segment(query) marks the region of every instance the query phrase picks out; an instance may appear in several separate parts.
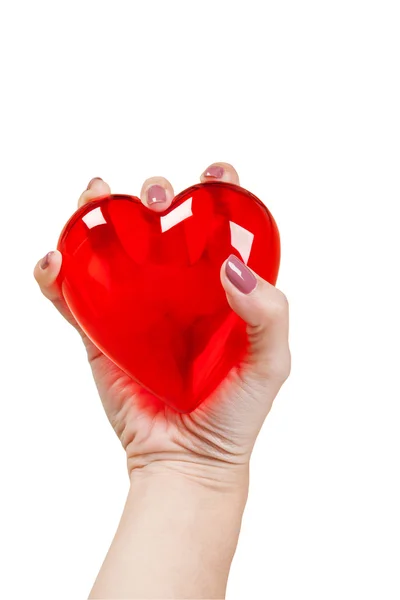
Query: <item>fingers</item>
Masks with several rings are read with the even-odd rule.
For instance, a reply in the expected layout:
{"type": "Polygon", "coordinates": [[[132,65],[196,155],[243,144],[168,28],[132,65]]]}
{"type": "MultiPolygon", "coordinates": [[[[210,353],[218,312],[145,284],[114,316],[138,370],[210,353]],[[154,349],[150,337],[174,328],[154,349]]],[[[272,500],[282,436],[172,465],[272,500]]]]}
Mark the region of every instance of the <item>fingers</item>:
{"type": "MultiPolygon", "coordinates": [[[[34,276],[44,296],[50,300],[66,320],[76,328],[83,337],[83,333],[70,311],[62,295],[57,279],[61,268],[62,260],[62,254],[57,250],[50,252],[35,265],[34,272],[34,276]]],[[[78,208],[97,198],[111,194],[110,186],[100,178],[95,176],[89,183],[86,190],[82,193],[78,201],[78,208]]]]}
{"type": "Polygon", "coordinates": [[[271,379],[281,385],[289,375],[290,369],[290,354],[288,341],[289,325],[289,314],[287,300],[283,293],[257,275],[235,256],[231,255],[224,263],[221,268],[221,281],[227,295],[227,300],[231,307],[247,324],[247,329],[250,348],[247,360],[248,373],[258,377],[271,379]]]}
{"type": "Polygon", "coordinates": [[[207,167],[200,177],[202,183],[206,182],[221,181],[239,185],[239,178],[238,174],[231,164],[222,162],[217,162],[219,163],[214,163],[207,167]]]}
{"type": "MultiPolygon", "coordinates": [[[[140,196],[141,200],[144,205],[157,212],[161,212],[169,208],[174,198],[174,191],[170,182],[163,177],[158,176],[147,179],[143,184],[140,196]]],[[[227,182],[239,185],[239,177],[233,166],[227,163],[220,162],[211,164],[203,173],[200,178],[201,182],[220,181],[227,182]]]]}
{"type": "MultiPolygon", "coordinates": [[[[42,292],[56,307],[64,317],[80,331],[79,327],[69,310],[62,296],[57,280],[62,261],[61,253],[57,251],[49,252],[34,268],[34,276],[39,285],[42,292]]],[[[140,196],[142,203],[153,211],[160,212],[166,210],[171,204],[174,197],[174,190],[169,181],[163,177],[158,176],[147,179],[143,184],[140,196]]],[[[224,181],[239,185],[239,176],[231,164],[221,162],[210,165],[201,176],[201,181],[224,181]]],[[[99,177],[91,179],[86,189],[78,199],[78,208],[98,198],[112,194],[110,186],[99,177]]]]}
{"type": "Polygon", "coordinates": [[[76,328],[81,331],[62,296],[57,280],[61,268],[62,260],[62,254],[57,250],[50,252],[35,265],[34,272],[34,276],[38,284],[43,295],[51,301],[66,320],[76,328]]]}
{"type": "MultiPolygon", "coordinates": [[[[62,256],[60,252],[56,250],[49,253],[36,264],[34,271],[34,276],[44,296],[50,300],[69,323],[73,325],[80,333],[84,337],[84,333],[80,328],[70,311],[62,295],[57,279],[61,268],[62,260],[62,256]]],[[[142,188],[141,198],[143,203],[153,210],[160,211],[165,210],[170,204],[174,196],[174,192],[170,183],[164,177],[154,177],[145,181],[142,188]]],[[[86,189],[79,198],[78,203],[78,208],[98,198],[112,194],[109,185],[99,177],[91,179],[86,189]]]]}
{"type": "Polygon", "coordinates": [[[169,181],[163,177],[157,176],[145,180],[141,190],[140,197],[143,204],[156,212],[161,212],[167,209],[171,204],[174,197],[174,191],[169,181]]]}
{"type": "Polygon", "coordinates": [[[111,192],[109,185],[100,178],[95,176],[89,183],[86,190],[82,193],[78,201],[78,208],[86,204],[91,201],[103,196],[109,195],[111,192]]]}

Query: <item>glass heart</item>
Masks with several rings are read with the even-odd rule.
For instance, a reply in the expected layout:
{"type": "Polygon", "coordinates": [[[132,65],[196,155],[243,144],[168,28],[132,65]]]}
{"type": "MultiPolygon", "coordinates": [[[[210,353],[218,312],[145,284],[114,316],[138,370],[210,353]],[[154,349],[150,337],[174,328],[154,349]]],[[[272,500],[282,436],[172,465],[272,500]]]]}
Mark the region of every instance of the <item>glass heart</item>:
{"type": "Polygon", "coordinates": [[[190,412],[212,393],[234,367],[239,367],[246,351],[247,341],[245,324],[230,308],[220,281],[221,265],[230,254],[234,254],[263,278],[275,285],[280,259],[279,233],[273,217],[261,201],[248,191],[230,184],[213,182],[192,186],[178,195],[166,211],[158,214],[144,206],[138,198],[125,195],[112,195],[101,198],[78,209],[65,226],[59,239],[58,248],[64,257],[59,280],[64,298],[80,326],[97,347],[136,382],[179,412],[190,412]]]}

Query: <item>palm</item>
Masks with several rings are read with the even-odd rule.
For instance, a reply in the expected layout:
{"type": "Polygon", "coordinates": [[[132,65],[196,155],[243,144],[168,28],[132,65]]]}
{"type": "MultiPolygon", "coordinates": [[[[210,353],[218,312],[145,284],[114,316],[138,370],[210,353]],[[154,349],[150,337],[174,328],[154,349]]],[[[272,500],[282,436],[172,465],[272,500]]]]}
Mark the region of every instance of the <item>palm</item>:
{"type": "Polygon", "coordinates": [[[241,404],[246,409],[242,377],[234,370],[212,398],[206,401],[190,414],[179,414],[144,390],[93,345],[85,341],[93,375],[107,416],[122,444],[129,454],[145,457],[150,453],[177,453],[188,452],[211,458],[222,458],[237,462],[238,456],[250,450],[249,443],[253,436],[249,431],[243,430],[240,426],[242,419],[234,400],[239,393],[242,397],[241,404]]]}

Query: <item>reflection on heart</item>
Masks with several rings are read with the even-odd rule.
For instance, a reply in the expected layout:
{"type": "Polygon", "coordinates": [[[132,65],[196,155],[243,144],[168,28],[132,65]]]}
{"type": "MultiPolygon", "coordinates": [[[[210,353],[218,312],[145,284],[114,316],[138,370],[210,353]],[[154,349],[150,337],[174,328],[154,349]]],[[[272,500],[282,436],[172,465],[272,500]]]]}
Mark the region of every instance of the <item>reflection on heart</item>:
{"type": "Polygon", "coordinates": [[[229,184],[215,182],[196,185],[182,192],[165,212],[157,213],[143,206],[138,198],[122,195],[107,196],[84,206],[73,215],[64,228],[57,246],[63,256],[63,264],[59,279],[64,297],[71,311],[86,334],[102,352],[143,387],[177,411],[189,412],[212,393],[234,366],[238,366],[246,351],[246,324],[230,310],[220,279],[220,267],[229,254],[235,254],[263,278],[275,284],[279,267],[280,248],[278,230],[270,213],[257,198],[242,188],[229,184]]]}

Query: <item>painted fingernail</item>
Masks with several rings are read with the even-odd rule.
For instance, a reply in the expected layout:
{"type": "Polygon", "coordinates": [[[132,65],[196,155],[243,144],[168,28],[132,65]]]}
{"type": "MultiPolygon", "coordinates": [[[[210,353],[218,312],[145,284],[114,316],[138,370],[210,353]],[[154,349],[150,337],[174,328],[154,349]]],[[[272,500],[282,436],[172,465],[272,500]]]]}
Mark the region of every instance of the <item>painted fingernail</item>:
{"type": "Polygon", "coordinates": [[[225,270],[227,276],[231,283],[240,291],[245,294],[248,294],[255,289],[257,283],[257,279],[247,266],[234,255],[230,255],[226,263],[225,270]]]}
{"type": "Polygon", "coordinates": [[[223,167],[215,165],[211,165],[204,171],[203,176],[208,177],[210,177],[218,179],[222,177],[224,173],[224,171],[223,167]]]}
{"type": "Polygon", "coordinates": [[[93,177],[95,178],[92,178],[88,184],[87,189],[88,191],[91,188],[92,184],[96,181],[103,181],[102,178],[98,177],[93,177]]]}
{"type": "Polygon", "coordinates": [[[147,193],[147,202],[149,206],[158,203],[164,203],[167,199],[165,189],[161,185],[155,184],[148,188],[147,193]]]}
{"type": "Polygon", "coordinates": [[[49,266],[51,257],[54,252],[55,251],[49,251],[42,260],[40,264],[41,269],[44,270],[49,266]]]}

